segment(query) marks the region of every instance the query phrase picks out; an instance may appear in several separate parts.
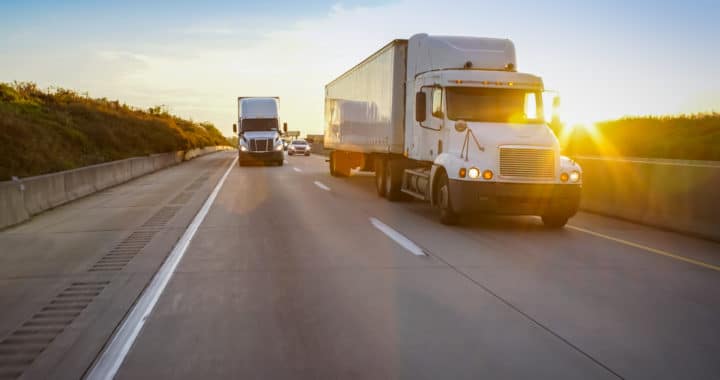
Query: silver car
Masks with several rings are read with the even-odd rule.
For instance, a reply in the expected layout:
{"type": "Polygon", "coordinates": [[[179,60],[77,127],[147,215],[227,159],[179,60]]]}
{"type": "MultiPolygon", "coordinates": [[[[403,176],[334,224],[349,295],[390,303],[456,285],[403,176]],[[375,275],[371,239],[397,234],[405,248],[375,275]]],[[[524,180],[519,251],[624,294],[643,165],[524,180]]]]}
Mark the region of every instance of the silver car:
{"type": "Polygon", "coordinates": [[[297,154],[308,156],[310,155],[311,148],[310,144],[306,141],[301,139],[302,140],[293,140],[288,146],[287,151],[290,156],[297,154]]]}

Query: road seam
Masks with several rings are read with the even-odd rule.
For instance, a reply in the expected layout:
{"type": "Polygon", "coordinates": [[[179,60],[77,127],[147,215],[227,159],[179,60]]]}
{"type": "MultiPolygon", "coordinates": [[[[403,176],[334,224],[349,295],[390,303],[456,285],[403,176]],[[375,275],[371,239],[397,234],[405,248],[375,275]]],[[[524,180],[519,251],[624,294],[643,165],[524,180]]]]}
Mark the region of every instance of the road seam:
{"type": "Polygon", "coordinates": [[[213,191],[208,197],[205,202],[152,279],[149,285],[142,293],[119,327],[113,334],[110,340],[85,377],[87,379],[113,379],[147,320],[185,253],[192,239],[208,212],[230,172],[233,168],[238,158],[236,157],[216,185],[213,191]]]}
{"type": "Polygon", "coordinates": [[[525,312],[515,305],[476,280],[441,257],[429,251],[427,251],[430,256],[445,264],[454,271],[474,284],[479,287],[492,296],[542,329],[556,338],[600,367],[604,369],[619,379],[624,379],[624,377],[583,350],[568,340],[540,322],[525,312]]]}

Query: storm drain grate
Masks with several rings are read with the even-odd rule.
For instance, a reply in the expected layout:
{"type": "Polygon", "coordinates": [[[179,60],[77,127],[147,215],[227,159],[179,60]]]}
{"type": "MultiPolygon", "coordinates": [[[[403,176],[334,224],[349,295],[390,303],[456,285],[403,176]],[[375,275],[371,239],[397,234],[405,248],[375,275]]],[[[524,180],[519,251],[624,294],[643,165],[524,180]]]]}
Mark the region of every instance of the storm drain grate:
{"type": "Polygon", "coordinates": [[[161,227],[165,226],[174,215],[179,211],[180,207],[163,207],[142,225],[142,227],[147,227],[154,228],[161,227]]]}
{"type": "Polygon", "coordinates": [[[114,272],[122,270],[153,238],[157,231],[136,231],[131,234],[98,260],[88,271],[91,272],[114,272]]]}
{"type": "Polygon", "coordinates": [[[81,313],[102,291],[109,283],[109,281],[88,281],[86,282],[73,282],[17,329],[0,341],[0,379],[15,379],[21,376],[24,372],[37,358],[81,313]]]}
{"type": "Polygon", "coordinates": [[[174,199],[170,201],[170,204],[184,204],[186,203],[192,198],[193,194],[192,192],[183,192],[172,198],[174,199]]]}

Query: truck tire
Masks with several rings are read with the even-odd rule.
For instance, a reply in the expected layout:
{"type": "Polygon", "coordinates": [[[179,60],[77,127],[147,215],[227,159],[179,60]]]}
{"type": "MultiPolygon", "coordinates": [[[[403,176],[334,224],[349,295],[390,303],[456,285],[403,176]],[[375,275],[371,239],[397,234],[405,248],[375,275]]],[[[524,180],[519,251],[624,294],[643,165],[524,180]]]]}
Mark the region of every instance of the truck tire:
{"type": "Polygon", "coordinates": [[[400,164],[400,161],[391,159],[385,161],[384,171],[385,191],[385,197],[392,202],[401,201],[403,193],[401,192],[403,168],[400,164]]]}
{"type": "Polygon", "coordinates": [[[541,216],[543,223],[546,227],[554,229],[558,229],[563,227],[568,223],[569,216],[563,214],[555,213],[551,212],[541,216]]]}
{"type": "Polygon", "coordinates": [[[349,177],[351,170],[348,164],[342,158],[338,158],[339,154],[336,150],[330,153],[330,160],[329,164],[330,174],[335,177],[349,177]]]}
{"type": "Polygon", "coordinates": [[[278,162],[277,160],[277,165],[282,167],[284,164],[284,160],[279,160],[278,162]]]}
{"type": "Polygon", "coordinates": [[[384,159],[380,158],[376,158],[374,161],[375,179],[376,189],[378,196],[382,197],[386,197],[385,167],[386,163],[384,159]]]}
{"type": "Polygon", "coordinates": [[[435,197],[440,216],[440,223],[447,225],[453,225],[458,223],[458,215],[453,211],[449,188],[449,181],[447,175],[444,170],[438,173],[436,191],[435,197]]]}

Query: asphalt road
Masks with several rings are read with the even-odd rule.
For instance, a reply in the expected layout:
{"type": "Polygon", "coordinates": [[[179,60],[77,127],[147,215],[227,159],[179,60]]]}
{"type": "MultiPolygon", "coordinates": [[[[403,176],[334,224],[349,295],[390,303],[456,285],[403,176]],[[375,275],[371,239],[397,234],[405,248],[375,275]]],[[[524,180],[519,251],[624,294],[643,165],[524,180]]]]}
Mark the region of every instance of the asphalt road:
{"type": "MultiPolygon", "coordinates": [[[[455,227],[442,226],[430,206],[419,202],[390,203],[376,196],[372,176],[361,172],[347,179],[330,178],[323,156],[289,157],[285,167],[233,167],[152,311],[117,372],[117,378],[262,378],[555,379],[627,378],[634,379],[720,378],[720,244],[582,212],[563,230],[549,230],[535,217],[482,217],[455,227]]],[[[0,233],[0,376],[75,378],[84,376],[232,162],[233,153],[217,153],[136,180],[41,215],[20,226],[0,233]]]]}

